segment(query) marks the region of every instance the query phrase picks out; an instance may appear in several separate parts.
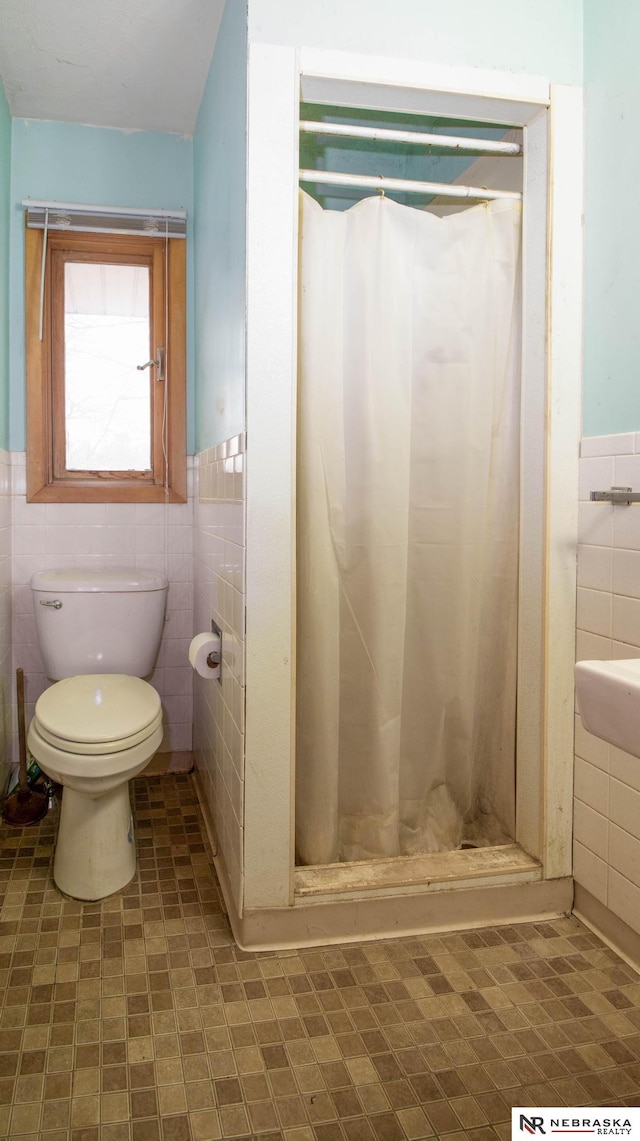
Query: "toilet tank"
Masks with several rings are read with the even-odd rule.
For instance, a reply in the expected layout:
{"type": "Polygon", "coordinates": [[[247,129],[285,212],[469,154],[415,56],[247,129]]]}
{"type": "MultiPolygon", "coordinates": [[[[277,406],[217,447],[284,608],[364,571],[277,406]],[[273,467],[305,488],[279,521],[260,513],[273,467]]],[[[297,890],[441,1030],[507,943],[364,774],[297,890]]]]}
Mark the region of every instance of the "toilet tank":
{"type": "Polygon", "coordinates": [[[167,584],[164,574],[132,568],[103,568],[88,570],[80,568],[64,568],[34,573],[31,583],[38,640],[47,676],[53,680],[89,673],[119,673],[140,677],[147,677],[153,670],[163,630],[167,584]]]}

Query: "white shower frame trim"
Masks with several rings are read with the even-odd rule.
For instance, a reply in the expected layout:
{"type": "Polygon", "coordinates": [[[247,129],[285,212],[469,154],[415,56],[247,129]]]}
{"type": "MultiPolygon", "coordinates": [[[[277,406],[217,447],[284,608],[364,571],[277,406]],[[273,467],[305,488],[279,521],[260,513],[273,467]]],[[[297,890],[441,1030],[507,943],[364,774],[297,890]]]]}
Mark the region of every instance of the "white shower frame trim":
{"type": "MultiPolygon", "coordinates": [[[[550,85],[545,78],[376,57],[257,43],[249,45],[247,236],[247,485],[246,710],[244,900],[237,919],[294,908],[295,538],[295,485],[297,330],[298,126],[300,97],[339,104],[358,99],[357,86],[366,84],[367,103],[376,91],[380,106],[398,110],[439,109],[486,121],[521,123],[527,135],[523,250],[523,444],[519,709],[516,842],[540,863],[542,881],[570,881],[573,742],[573,670],[582,297],[582,93],[580,88],[550,85]]],[[[568,887],[549,895],[550,911],[571,901],[568,887]]],[[[546,907],[529,902],[529,915],[546,907]]]]}

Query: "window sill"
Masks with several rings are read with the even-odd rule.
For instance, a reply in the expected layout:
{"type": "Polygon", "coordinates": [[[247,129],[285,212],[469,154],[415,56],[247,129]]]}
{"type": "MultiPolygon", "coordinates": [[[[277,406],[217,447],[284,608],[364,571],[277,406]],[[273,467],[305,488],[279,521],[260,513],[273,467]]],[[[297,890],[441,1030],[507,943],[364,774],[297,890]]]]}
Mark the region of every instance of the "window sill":
{"type": "Polygon", "coordinates": [[[137,481],[118,481],[110,480],[100,484],[77,481],[66,483],[62,481],[33,488],[27,487],[27,502],[38,503],[187,503],[186,478],[166,491],[164,487],[156,485],[142,485],[137,481]]]}

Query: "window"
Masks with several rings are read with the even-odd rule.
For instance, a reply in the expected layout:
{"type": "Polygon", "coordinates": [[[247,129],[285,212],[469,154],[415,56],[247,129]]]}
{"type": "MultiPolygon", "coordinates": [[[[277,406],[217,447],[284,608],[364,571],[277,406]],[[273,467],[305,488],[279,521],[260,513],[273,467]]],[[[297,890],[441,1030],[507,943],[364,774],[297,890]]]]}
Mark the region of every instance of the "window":
{"type": "Polygon", "coordinates": [[[182,239],[54,230],[45,237],[41,229],[26,228],[27,475],[27,500],[47,502],[184,502],[186,498],[185,319],[185,243],[182,239]],[[41,289],[44,239],[47,243],[43,299],[41,289]]]}

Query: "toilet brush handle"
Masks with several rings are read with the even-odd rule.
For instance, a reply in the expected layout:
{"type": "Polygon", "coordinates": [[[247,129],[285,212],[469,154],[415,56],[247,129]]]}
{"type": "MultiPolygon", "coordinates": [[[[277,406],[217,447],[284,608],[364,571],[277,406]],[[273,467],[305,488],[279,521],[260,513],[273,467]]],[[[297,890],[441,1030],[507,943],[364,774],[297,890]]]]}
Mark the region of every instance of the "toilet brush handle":
{"type": "Polygon", "coordinates": [[[25,793],[28,789],[27,763],[26,752],[25,713],[25,697],[24,674],[23,669],[17,668],[16,674],[19,751],[19,790],[25,793]]]}

